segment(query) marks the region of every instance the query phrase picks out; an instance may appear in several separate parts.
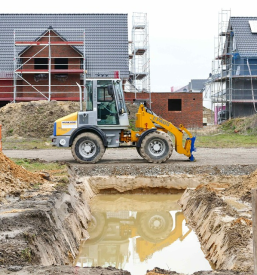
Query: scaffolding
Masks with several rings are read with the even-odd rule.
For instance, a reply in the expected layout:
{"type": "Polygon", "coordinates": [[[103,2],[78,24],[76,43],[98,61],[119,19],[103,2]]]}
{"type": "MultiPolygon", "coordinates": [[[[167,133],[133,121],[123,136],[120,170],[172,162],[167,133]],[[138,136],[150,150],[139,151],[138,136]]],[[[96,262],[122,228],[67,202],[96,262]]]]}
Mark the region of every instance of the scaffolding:
{"type": "Polygon", "coordinates": [[[149,36],[148,29],[147,14],[145,13],[134,12],[132,18],[132,26],[131,41],[129,41],[129,60],[130,74],[129,79],[126,84],[125,90],[126,90],[135,94],[135,99],[139,99],[137,94],[142,92],[149,93],[149,100],[151,106],[151,97],[150,74],[150,57],[149,36]]]}
{"type": "Polygon", "coordinates": [[[224,120],[239,116],[241,111],[236,109],[237,104],[253,103],[254,110],[256,111],[255,103],[257,102],[257,90],[253,88],[253,84],[257,79],[257,59],[248,60],[248,58],[241,58],[238,51],[231,21],[231,10],[223,10],[219,13],[218,32],[218,36],[215,40],[214,45],[214,59],[212,63],[211,86],[212,109],[214,112],[216,124],[221,122],[218,118],[220,113],[224,120]]]}
{"type": "Polygon", "coordinates": [[[14,47],[13,80],[13,103],[17,100],[29,101],[37,98],[47,100],[58,99],[62,100],[67,87],[74,87],[69,89],[68,99],[73,99],[78,98],[78,89],[75,81],[70,81],[68,85],[66,81],[72,73],[80,76],[75,79],[84,86],[84,94],[85,96],[86,78],[85,41],[85,30],[81,29],[60,29],[57,31],[50,27],[46,30],[40,29],[26,29],[25,35],[23,29],[18,29],[14,30],[14,47]],[[58,50],[54,50],[63,46],[68,46],[72,47],[75,53],[73,56],[62,55],[58,55],[58,50]],[[69,41],[63,38],[69,36],[69,41]],[[28,30],[31,34],[27,34],[28,30]],[[35,35],[39,36],[35,39],[35,35]]]}

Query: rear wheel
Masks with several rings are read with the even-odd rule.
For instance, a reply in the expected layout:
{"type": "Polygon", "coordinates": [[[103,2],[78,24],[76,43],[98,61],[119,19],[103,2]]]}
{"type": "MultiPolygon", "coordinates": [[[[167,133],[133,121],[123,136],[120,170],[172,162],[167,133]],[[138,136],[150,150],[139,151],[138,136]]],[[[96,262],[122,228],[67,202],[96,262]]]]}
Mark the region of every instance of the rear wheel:
{"type": "Polygon", "coordinates": [[[80,163],[95,163],[101,159],[105,151],[105,148],[102,141],[96,134],[87,132],[89,133],[83,133],[77,136],[73,142],[71,149],[73,157],[76,160],[80,163]]]}
{"type": "Polygon", "coordinates": [[[173,227],[173,219],[170,213],[168,212],[160,212],[154,211],[156,212],[146,212],[140,215],[139,216],[138,220],[139,224],[140,234],[145,240],[155,243],[167,238],[170,234],[173,227]]]}
{"type": "Polygon", "coordinates": [[[171,139],[169,135],[164,132],[159,131],[155,131],[147,135],[143,140],[140,149],[141,156],[149,162],[156,163],[161,163],[167,161],[170,157],[172,153],[173,149],[173,147],[171,139]]]}

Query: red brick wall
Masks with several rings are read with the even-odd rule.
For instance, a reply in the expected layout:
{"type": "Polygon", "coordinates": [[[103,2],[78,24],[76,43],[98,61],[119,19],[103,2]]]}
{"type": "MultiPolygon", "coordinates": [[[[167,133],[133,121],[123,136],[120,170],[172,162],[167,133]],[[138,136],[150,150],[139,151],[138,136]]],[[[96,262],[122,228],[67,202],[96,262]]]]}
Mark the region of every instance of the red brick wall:
{"type": "MultiPolygon", "coordinates": [[[[54,73],[51,76],[51,87],[52,97],[55,99],[59,99],[79,97],[78,87],[76,86],[76,82],[80,83],[80,73],[67,73],[68,77],[65,81],[56,78],[54,73]],[[73,87],[67,85],[75,85],[73,87]]],[[[62,45],[51,46],[51,52],[52,60],[51,69],[55,68],[55,57],[81,57],[81,55],[70,46],[62,45]]],[[[30,84],[34,86],[41,92],[48,96],[48,86],[43,87],[38,85],[48,85],[49,81],[47,75],[47,79],[41,80],[37,82],[34,78],[35,74],[29,74],[23,73],[22,77],[27,80],[30,84]]],[[[33,87],[29,86],[21,86],[17,88],[17,97],[37,97],[43,98],[33,87]]],[[[25,63],[28,59],[28,58],[34,55],[45,46],[32,46],[21,55],[23,61],[21,62],[25,63]]],[[[68,58],[68,69],[80,69],[80,58],[68,58]]],[[[35,56],[37,57],[44,58],[49,58],[49,47],[47,47],[35,56]]],[[[22,69],[30,69],[34,70],[34,57],[24,65],[22,69]]],[[[51,41],[61,41],[63,40],[53,32],[51,32],[51,41]]],[[[48,41],[48,33],[38,41],[48,41]]],[[[27,85],[26,81],[20,81],[16,84],[21,85],[27,85]]]]}
{"type": "Polygon", "coordinates": [[[0,79],[0,100],[13,100],[13,80],[11,79],[0,79]]]}
{"type": "MultiPolygon", "coordinates": [[[[178,127],[180,123],[189,128],[203,127],[203,106],[202,93],[185,93],[151,93],[152,105],[151,109],[158,115],[171,122],[178,127]],[[181,111],[168,111],[168,99],[181,99],[181,111]]],[[[125,101],[133,102],[134,97],[135,99],[134,93],[125,93],[125,101]]],[[[137,93],[137,99],[148,99],[150,94],[145,93],[137,93]]]]}

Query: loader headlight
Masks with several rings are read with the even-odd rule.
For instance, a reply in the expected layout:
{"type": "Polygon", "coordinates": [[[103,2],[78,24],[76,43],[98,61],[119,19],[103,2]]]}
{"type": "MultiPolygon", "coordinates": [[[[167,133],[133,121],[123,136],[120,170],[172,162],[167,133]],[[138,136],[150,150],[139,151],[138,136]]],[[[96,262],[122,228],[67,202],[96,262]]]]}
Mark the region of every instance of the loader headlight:
{"type": "Polygon", "coordinates": [[[61,139],[59,143],[62,147],[63,146],[66,144],[66,140],[65,139],[61,139]]]}

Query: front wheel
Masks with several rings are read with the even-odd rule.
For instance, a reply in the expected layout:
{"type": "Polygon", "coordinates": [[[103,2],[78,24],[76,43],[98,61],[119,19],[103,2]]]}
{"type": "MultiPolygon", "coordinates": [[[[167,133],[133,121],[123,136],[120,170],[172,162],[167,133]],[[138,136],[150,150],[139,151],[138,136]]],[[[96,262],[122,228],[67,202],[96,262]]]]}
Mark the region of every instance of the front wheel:
{"type": "Polygon", "coordinates": [[[87,132],[88,133],[83,133],[77,136],[73,142],[71,149],[74,159],[78,161],[80,163],[95,163],[101,159],[105,151],[105,148],[102,141],[96,134],[87,132]]]}
{"type": "Polygon", "coordinates": [[[159,131],[155,131],[147,135],[146,136],[143,140],[140,149],[141,156],[149,162],[156,163],[161,163],[167,161],[170,157],[172,153],[173,149],[173,147],[171,139],[169,135],[164,132],[159,131]]]}

